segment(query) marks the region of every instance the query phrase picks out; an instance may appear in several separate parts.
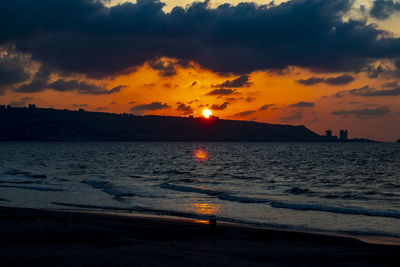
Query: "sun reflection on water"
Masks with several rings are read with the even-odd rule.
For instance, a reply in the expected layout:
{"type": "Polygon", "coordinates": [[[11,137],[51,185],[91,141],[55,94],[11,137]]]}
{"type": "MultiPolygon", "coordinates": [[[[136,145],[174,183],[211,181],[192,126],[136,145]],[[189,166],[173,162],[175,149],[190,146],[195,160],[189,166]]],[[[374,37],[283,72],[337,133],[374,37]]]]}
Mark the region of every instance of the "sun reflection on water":
{"type": "Polygon", "coordinates": [[[208,160],[209,159],[209,155],[207,151],[204,149],[201,148],[197,149],[193,152],[194,158],[198,160],[199,161],[204,162],[208,160]]]}
{"type": "MultiPolygon", "coordinates": [[[[201,202],[196,202],[198,203],[194,203],[191,205],[195,213],[202,215],[209,218],[216,217],[218,212],[220,208],[220,205],[211,203],[201,202]]],[[[205,223],[207,224],[209,223],[208,220],[202,220],[199,219],[194,221],[201,223],[205,223]]]]}

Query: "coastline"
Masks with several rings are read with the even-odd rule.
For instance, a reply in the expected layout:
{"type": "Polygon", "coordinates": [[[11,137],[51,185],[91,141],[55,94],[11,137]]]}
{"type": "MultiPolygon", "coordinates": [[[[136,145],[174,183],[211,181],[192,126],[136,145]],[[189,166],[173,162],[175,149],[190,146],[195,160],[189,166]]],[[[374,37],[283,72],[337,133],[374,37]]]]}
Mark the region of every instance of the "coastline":
{"type": "Polygon", "coordinates": [[[195,265],[193,266],[216,265],[239,266],[248,265],[252,266],[269,265],[322,265],[355,264],[363,266],[394,265],[400,252],[400,246],[371,244],[349,237],[311,233],[259,228],[223,223],[219,223],[215,229],[209,227],[209,225],[192,220],[176,219],[153,216],[111,214],[98,212],[71,211],[0,207],[0,233],[1,237],[0,259],[7,266],[35,265],[80,266],[86,265],[107,266],[129,265],[134,266],[170,266],[195,265]]]}

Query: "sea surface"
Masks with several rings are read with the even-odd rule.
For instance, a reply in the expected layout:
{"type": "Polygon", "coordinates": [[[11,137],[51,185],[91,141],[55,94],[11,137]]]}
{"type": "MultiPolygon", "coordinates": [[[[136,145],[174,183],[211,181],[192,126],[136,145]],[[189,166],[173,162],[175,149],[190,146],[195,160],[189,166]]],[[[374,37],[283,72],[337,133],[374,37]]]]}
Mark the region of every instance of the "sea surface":
{"type": "Polygon", "coordinates": [[[246,224],[273,228],[358,235],[400,237],[400,144],[389,143],[177,143],[93,142],[15,143],[0,143],[0,206],[103,211],[107,212],[148,214],[206,220],[213,216],[220,221],[246,224]]]}

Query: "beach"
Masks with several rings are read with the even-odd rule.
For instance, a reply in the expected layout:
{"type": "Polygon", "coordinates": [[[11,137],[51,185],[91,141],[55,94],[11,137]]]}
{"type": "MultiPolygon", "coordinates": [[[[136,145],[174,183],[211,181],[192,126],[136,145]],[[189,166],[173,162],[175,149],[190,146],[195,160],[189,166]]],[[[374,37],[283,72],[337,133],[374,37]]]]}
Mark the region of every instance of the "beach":
{"type": "Polygon", "coordinates": [[[400,246],[370,244],[351,238],[309,233],[255,228],[238,225],[217,223],[217,227],[213,228],[206,223],[192,220],[181,220],[154,216],[150,217],[75,211],[48,210],[0,207],[0,259],[3,266],[131,266],[285,266],[289,265],[320,266],[325,265],[390,266],[396,264],[400,250],[400,246]]]}

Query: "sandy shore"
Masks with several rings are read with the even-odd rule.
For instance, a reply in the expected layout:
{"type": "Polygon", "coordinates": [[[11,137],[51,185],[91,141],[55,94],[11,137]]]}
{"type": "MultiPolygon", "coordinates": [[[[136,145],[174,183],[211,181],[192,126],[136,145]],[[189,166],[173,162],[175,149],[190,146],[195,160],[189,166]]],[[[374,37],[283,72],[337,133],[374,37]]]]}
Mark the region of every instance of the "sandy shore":
{"type": "Polygon", "coordinates": [[[150,266],[272,266],[294,265],[315,266],[338,265],[378,266],[396,265],[400,256],[400,246],[379,245],[367,244],[355,239],[306,233],[249,228],[231,225],[219,225],[213,230],[208,225],[189,221],[147,217],[124,216],[63,211],[50,211],[29,209],[0,207],[0,261],[2,266],[150,266]]]}

